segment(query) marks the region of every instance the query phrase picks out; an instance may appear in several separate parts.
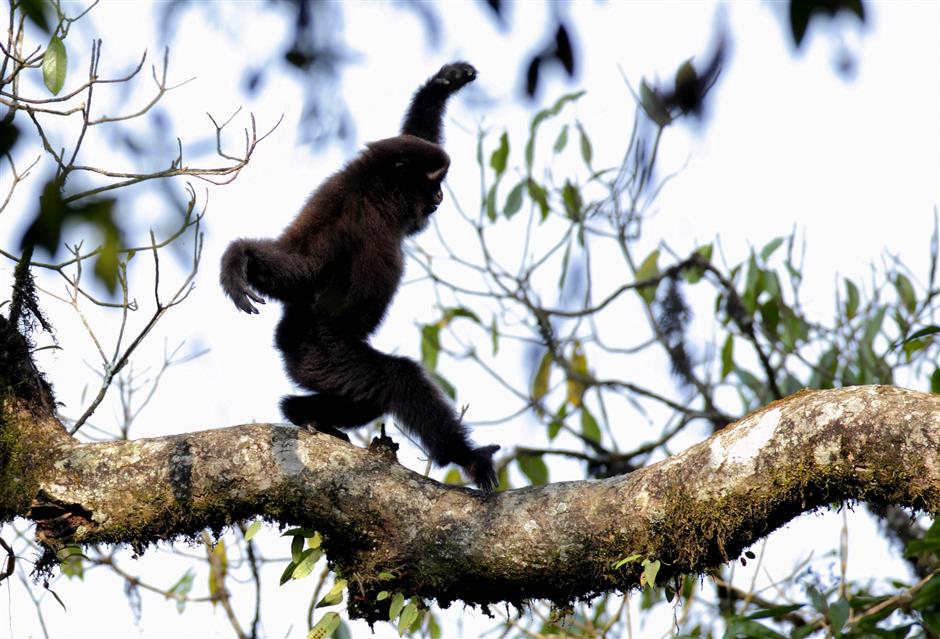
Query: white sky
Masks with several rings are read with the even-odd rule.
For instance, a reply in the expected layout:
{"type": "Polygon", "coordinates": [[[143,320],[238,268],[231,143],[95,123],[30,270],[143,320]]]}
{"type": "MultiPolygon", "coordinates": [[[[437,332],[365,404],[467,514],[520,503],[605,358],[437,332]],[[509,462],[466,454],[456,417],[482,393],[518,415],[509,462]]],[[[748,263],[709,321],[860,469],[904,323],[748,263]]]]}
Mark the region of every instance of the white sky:
{"type": "MultiPolygon", "coordinates": [[[[808,304],[824,315],[831,307],[835,275],[864,276],[885,252],[901,255],[917,273],[925,273],[940,176],[938,9],[934,2],[866,3],[870,18],[864,30],[845,20],[840,35],[857,59],[857,74],[847,81],[834,70],[838,37],[813,29],[795,58],[777,4],[740,2],[720,6],[733,45],[703,129],[676,128],[667,134],[660,159],[663,172],[686,166],[657,201],[658,217],[645,228],[651,247],[664,235],[679,253],[718,237],[731,263],[795,226],[808,240],[806,271],[815,281],[808,304]]],[[[279,314],[272,304],[253,317],[236,313],[217,287],[217,263],[226,244],[236,236],[273,236],[290,220],[309,192],[351,152],[335,146],[317,157],[296,143],[302,92],[289,78],[273,73],[262,95],[250,101],[239,92],[245,67],[262,64],[283,41],[284,23],[268,3],[219,2],[187,14],[171,46],[171,78],[195,80],[167,96],[164,104],[181,139],[202,139],[211,132],[204,112],[225,118],[238,104],[255,113],[261,130],[284,114],[285,120],[234,184],[211,191],[203,265],[192,301],[169,316],[140,358],[140,367],[159,359],[164,339],[212,349],[202,359],[172,371],[161,386],[152,409],[135,424],[135,436],[150,436],[257,421],[280,421],[276,398],[291,390],[270,339],[279,314]],[[217,30],[207,18],[216,11],[223,17],[217,30]]],[[[545,6],[523,2],[512,6],[512,30],[506,35],[493,28],[480,3],[447,3],[441,47],[430,49],[415,15],[380,4],[348,4],[345,11],[346,42],[361,55],[343,76],[343,90],[357,127],[357,144],[396,133],[405,104],[416,85],[445,62],[464,57],[481,71],[472,95],[451,104],[446,143],[454,162],[448,181],[457,198],[472,207],[478,197],[474,149],[477,124],[508,129],[518,152],[532,111],[577,88],[588,90],[576,110],[592,137],[597,165],[617,163],[632,123],[632,103],[620,72],[636,87],[643,76],[668,78],[687,56],[708,52],[718,19],[715,5],[702,2],[579,3],[559,6],[571,15],[579,46],[580,78],[569,84],[554,76],[542,89],[538,105],[518,103],[521,59],[544,38],[545,6]]],[[[48,597],[43,609],[51,636],[230,636],[220,611],[193,605],[182,617],[162,598],[144,594],[143,619],[136,625],[116,581],[99,571],[80,584],[59,580],[54,587],[70,608],[67,616],[48,597]]],[[[103,70],[125,71],[143,48],[160,51],[150,3],[105,1],[92,14],[104,42],[103,70]]],[[[94,361],[76,318],[65,309],[50,307],[63,351],[42,360],[70,414],[80,413],[81,379],[94,383],[81,361],[94,361]]],[[[435,317],[419,286],[404,289],[376,341],[378,347],[414,355],[418,344],[415,322],[435,317]]],[[[269,571],[264,632],[269,636],[300,635],[309,585],[301,581],[277,590],[278,565],[269,571]]],[[[783,539],[823,538],[823,550],[837,546],[841,515],[802,518],[770,542],[781,572],[799,555],[783,539]]],[[[22,584],[9,580],[10,623],[0,623],[0,636],[42,636],[22,584]]],[[[124,566],[146,575],[171,564],[156,581],[168,587],[185,569],[161,550],[124,566]]],[[[882,548],[851,565],[854,575],[904,574],[882,548]]],[[[78,50],[92,35],[79,29],[69,44],[71,78],[84,73],[88,52],[78,50]]],[[[22,193],[0,222],[4,247],[11,249],[15,215],[31,206],[22,193]]],[[[852,537],[871,539],[871,523],[852,513],[852,537]]],[[[476,438],[512,446],[512,434],[490,428],[476,438]]],[[[267,545],[271,556],[286,555],[285,543],[267,545]]],[[[108,424],[111,406],[100,409],[98,423],[108,424]]],[[[0,169],[0,193],[6,189],[5,166],[0,169]]],[[[463,397],[474,391],[454,379],[463,397]]],[[[411,468],[424,469],[416,459],[403,459],[411,468]]],[[[448,216],[446,200],[437,219],[448,216]]]]}

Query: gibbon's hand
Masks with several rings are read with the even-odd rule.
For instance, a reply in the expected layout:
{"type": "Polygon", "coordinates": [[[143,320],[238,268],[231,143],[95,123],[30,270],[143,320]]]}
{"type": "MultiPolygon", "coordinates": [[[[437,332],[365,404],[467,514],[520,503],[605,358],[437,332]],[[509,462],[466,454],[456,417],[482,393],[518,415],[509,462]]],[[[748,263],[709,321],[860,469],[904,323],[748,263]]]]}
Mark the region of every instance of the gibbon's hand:
{"type": "Polygon", "coordinates": [[[266,303],[264,299],[257,295],[248,288],[244,288],[238,297],[233,297],[232,299],[238,309],[250,314],[259,314],[260,312],[257,308],[248,301],[249,298],[256,303],[263,305],[266,303]]]}
{"type": "Polygon", "coordinates": [[[251,303],[252,301],[261,305],[265,304],[265,300],[254,292],[247,278],[247,263],[241,265],[241,268],[231,270],[225,273],[223,280],[223,285],[225,292],[232,300],[238,309],[250,314],[259,314],[259,310],[251,303]]]}
{"type": "Polygon", "coordinates": [[[445,88],[450,92],[454,92],[458,90],[463,86],[476,79],[477,75],[477,71],[473,66],[466,62],[456,62],[444,65],[432,79],[432,82],[445,88]]]}
{"type": "Polygon", "coordinates": [[[229,295],[238,309],[250,314],[259,314],[259,311],[248,299],[262,305],[266,304],[265,300],[253,292],[247,282],[247,280],[243,280],[241,285],[237,290],[229,292],[229,295]]]}

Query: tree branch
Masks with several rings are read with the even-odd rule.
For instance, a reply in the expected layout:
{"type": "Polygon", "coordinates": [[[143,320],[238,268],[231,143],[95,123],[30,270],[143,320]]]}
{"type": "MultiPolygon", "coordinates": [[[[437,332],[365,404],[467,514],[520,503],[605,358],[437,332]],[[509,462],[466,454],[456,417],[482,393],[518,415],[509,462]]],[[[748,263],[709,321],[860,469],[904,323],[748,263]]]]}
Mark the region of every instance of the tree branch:
{"type": "MultiPolygon", "coordinates": [[[[36,496],[29,508],[16,513],[35,520],[38,539],[52,548],[64,543],[129,543],[136,546],[223,527],[257,514],[280,523],[320,530],[330,562],[350,580],[350,614],[375,619],[383,613],[375,598],[380,589],[437,599],[444,606],[457,599],[479,605],[544,598],[560,603],[602,592],[637,589],[642,568],[639,561],[614,569],[616,561],[634,554],[661,562],[658,583],[680,573],[701,572],[738,556],[746,547],[799,514],[846,500],[862,500],[940,512],[940,396],[884,386],[866,386],[820,391],[804,391],[764,407],[676,456],[629,474],[599,481],[563,482],[485,496],[473,490],[444,486],[398,465],[388,458],[330,437],[281,425],[254,424],[153,439],[82,444],[63,435],[46,435],[42,474],[27,484],[36,496]],[[381,570],[394,574],[394,580],[378,580],[381,570]]],[[[20,418],[15,427],[30,429],[20,418]]]]}

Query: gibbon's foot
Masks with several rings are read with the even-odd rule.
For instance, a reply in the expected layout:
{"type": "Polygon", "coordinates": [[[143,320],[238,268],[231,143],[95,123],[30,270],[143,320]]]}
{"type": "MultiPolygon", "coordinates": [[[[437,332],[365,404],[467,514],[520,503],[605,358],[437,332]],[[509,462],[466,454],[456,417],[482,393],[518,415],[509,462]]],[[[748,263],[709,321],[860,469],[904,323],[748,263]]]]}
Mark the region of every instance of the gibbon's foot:
{"type": "Polygon", "coordinates": [[[498,445],[489,445],[475,448],[471,450],[471,459],[464,467],[472,479],[483,492],[490,493],[498,486],[498,479],[492,459],[493,454],[501,447],[498,445]]]}
{"type": "Polygon", "coordinates": [[[452,92],[456,91],[466,84],[476,79],[477,71],[473,66],[466,62],[455,62],[443,66],[433,78],[433,82],[437,84],[445,87],[452,92]]]}
{"type": "Polygon", "coordinates": [[[329,435],[345,441],[350,442],[349,436],[343,431],[328,425],[320,425],[315,422],[309,422],[303,426],[310,432],[317,432],[329,435]]]}
{"type": "Polygon", "coordinates": [[[392,438],[386,435],[383,422],[380,435],[373,438],[368,448],[370,452],[374,452],[393,461],[397,461],[397,453],[399,446],[392,438]]]}

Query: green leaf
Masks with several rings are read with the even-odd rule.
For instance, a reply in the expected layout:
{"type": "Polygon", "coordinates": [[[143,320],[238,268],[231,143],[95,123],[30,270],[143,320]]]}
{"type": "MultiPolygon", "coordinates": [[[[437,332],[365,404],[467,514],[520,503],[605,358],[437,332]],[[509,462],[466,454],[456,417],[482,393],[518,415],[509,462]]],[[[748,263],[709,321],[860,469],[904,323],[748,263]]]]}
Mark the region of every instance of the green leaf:
{"type": "Polygon", "coordinates": [[[545,220],[550,210],[547,191],[531,178],[527,178],[527,185],[529,197],[539,206],[541,215],[541,221],[545,220]]]}
{"type": "Polygon", "coordinates": [[[562,190],[562,195],[566,213],[569,219],[576,221],[580,220],[583,207],[583,200],[580,194],[579,188],[571,182],[567,180],[562,190]]]}
{"type": "Polygon", "coordinates": [[[57,558],[60,562],[59,567],[62,573],[70,578],[76,577],[82,580],[84,575],[82,559],[88,559],[83,553],[80,546],[76,545],[67,545],[60,549],[56,554],[57,558]]]}
{"type": "Polygon", "coordinates": [[[460,471],[455,468],[451,468],[445,475],[444,479],[444,483],[450,485],[463,485],[464,481],[460,471]]]}
{"type": "Polygon", "coordinates": [[[474,311],[462,306],[457,307],[446,307],[443,312],[442,321],[445,325],[454,319],[461,318],[469,319],[479,324],[482,322],[474,311]]]}
{"type": "MultiPolygon", "coordinates": [[[[572,372],[586,377],[588,372],[586,358],[582,345],[579,340],[575,340],[573,344],[571,357],[569,361],[572,372]]],[[[567,400],[572,406],[577,407],[581,406],[582,398],[585,391],[585,386],[583,382],[573,379],[570,376],[567,381],[567,400]]]]}
{"type": "Polygon", "coordinates": [[[421,360],[426,369],[432,371],[436,370],[440,348],[440,332],[441,328],[440,324],[431,324],[422,326],[421,331],[421,360]]]}
{"type": "Polygon", "coordinates": [[[905,556],[911,557],[922,554],[933,553],[940,554],[940,517],[933,522],[924,535],[923,539],[916,539],[908,542],[905,548],[905,556]]]}
{"type": "Polygon", "coordinates": [[[521,207],[522,203],[523,188],[526,186],[526,182],[522,181],[512,188],[507,196],[503,212],[505,217],[509,219],[517,213],[521,207]]]}
{"type": "Polygon", "coordinates": [[[731,373],[734,368],[733,353],[733,335],[729,332],[722,347],[721,354],[721,361],[722,365],[721,372],[721,380],[723,380],[731,373]]]}
{"type": "Polygon", "coordinates": [[[916,352],[923,350],[928,346],[928,342],[924,340],[906,340],[904,343],[903,350],[907,363],[911,362],[914,355],[916,352]]]}
{"type": "Polygon", "coordinates": [[[497,322],[495,316],[491,319],[490,331],[490,335],[492,346],[492,355],[497,355],[499,348],[499,335],[497,322]]]}
{"type": "Polygon", "coordinates": [[[490,160],[490,166],[494,171],[497,178],[503,174],[507,166],[509,151],[508,133],[503,132],[500,138],[499,146],[492,154],[490,160]]]}
{"type": "Polygon", "coordinates": [[[93,271],[96,277],[107,289],[112,295],[117,288],[120,263],[119,255],[120,251],[120,237],[116,227],[105,227],[106,235],[102,244],[99,248],[99,252],[94,262],[93,271]]]}
{"type": "Polygon", "coordinates": [[[487,217],[491,222],[495,222],[497,218],[496,200],[497,190],[499,183],[498,179],[490,188],[487,193],[484,204],[487,217]]]}
{"type": "Polygon", "coordinates": [[[779,619],[791,612],[798,610],[803,607],[804,604],[792,604],[790,605],[781,605],[763,609],[751,614],[747,615],[747,619],[751,619],[753,620],[765,618],[772,618],[779,619]]]}
{"type": "Polygon", "coordinates": [[[930,380],[930,391],[935,394],[940,394],[940,367],[937,367],[932,374],[930,380]]]}
{"type": "Polygon", "coordinates": [[[63,87],[65,82],[67,70],[67,55],[66,50],[62,41],[58,36],[53,35],[43,56],[42,65],[43,80],[46,87],[53,95],[57,95],[63,87]]]}
{"type": "Polygon", "coordinates": [[[598,444],[601,442],[601,432],[598,424],[596,420],[586,407],[582,406],[581,409],[581,427],[582,435],[587,439],[598,444]]]}
{"type": "Polygon", "coordinates": [[[282,573],[279,580],[279,585],[283,586],[286,583],[291,580],[294,571],[297,565],[294,561],[290,561],[282,573]]]}
{"type": "Polygon", "coordinates": [[[776,336],[780,317],[780,310],[776,300],[772,299],[760,305],[760,310],[762,323],[767,331],[771,336],[776,336]]]}
{"type": "Polygon", "coordinates": [[[931,612],[934,614],[934,621],[938,624],[937,629],[940,629],[940,610],[937,605],[940,600],[940,575],[933,575],[914,597],[911,603],[915,610],[919,610],[924,613],[931,612]],[[933,609],[928,611],[928,606],[933,609]]]}
{"type": "Polygon", "coordinates": [[[553,146],[553,152],[557,154],[561,152],[567,144],[568,138],[568,126],[566,123],[562,128],[553,146]]]}
{"type": "Polygon", "coordinates": [[[851,320],[856,315],[859,305],[860,298],[858,288],[852,281],[847,278],[844,280],[846,291],[845,314],[847,319],[851,320]]]}
{"type": "Polygon", "coordinates": [[[300,559],[297,563],[291,575],[291,579],[298,580],[304,578],[311,574],[315,565],[323,555],[323,551],[319,549],[314,549],[310,548],[303,551],[300,556],[300,559]]]}
{"type": "Polygon", "coordinates": [[[382,601],[390,596],[389,592],[385,590],[379,592],[376,598],[376,601],[382,601]]]}
{"type": "Polygon", "coordinates": [[[332,635],[340,625],[341,619],[338,613],[334,611],[329,611],[323,615],[319,621],[311,628],[305,639],[326,639],[332,635]]]}
{"type": "Polygon", "coordinates": [[[898,273],[895,278],[895,285],[897,289],[899,297],[904,306],[909,313],[913,314],[916,309],[916,297],[914,289],[910,281],[905,275],[898,273]]]}
{"type": "Polygon", "coordinates": [[[120,262],[119,253],[122,242],[122,234],[114,218],[116,200],[112,198],[101,198],[81,204],[65,201],[62,191],[62,183],[53,177],[43,187],[39,200],[38,210],[21,238],[20,247],[35,246],[41,247],[54,255],[60,246],[62,231],[69,223],[76,222],[91,224],[102,236],[102,244],[98,247],[94,267],[95,276],[113,293],[117,286],[120,262]]]}
{"type": "Polygon", "coordinates": [[[313,535],[306,535],[305,537],[307,540],[307,544],[309,548],[316,549],[320,547],[322,543],[322,538],[319,532],[314,531],[313,535]]]}
{"type": "Polygon", "coordinates": [[[343,597],[343,593],[348,582],[344,579],[337,579],[331,589],[316,605],[317,608],[338,604],[342,602],[343,597]]]}
{"type": "Polygon", "coordinates": [[[537,402],[544,398],[547,393],[550,379],[550,375],[553,362],[551,352],[546,350],[537,369],[533,379],[531,392],[533,401],[537,402]]]}
{"type": "Polygon", "coordinates": [[[413,603],[408,603],[401,612],[398,622],[398,631],[400,636],[403,636],[412,626],[418,618],[418,611],[417,606],[413,603]]]}
{"type": "Polygon", "coordinates": [[[226,545],[223,540],[219,540],[210,552],[212,556],[210,563],[219,568],[215,569],[209,571],[208,587],[209,593],[215,603],[215,597],[224,587],[224,581],[228,566],[227,561],[226,545]]]}
{"type": "Polygon", "coordinates": [[[814,586],[810,584],[805,589],[808,596],[810,605],[819,613],[825,615],[827,611],[828,605],[825,595],[814,586]]]}
{"type": "Polygon", "coordinates": [[[690,58],[685,61],[677,70],[674,77],[674,86],[677,93],[683,90],[683,87],[692,86],[697,82],[698,76],[690,58]]]}
{"type": "Polygon", "coordinates": [[[782,301],[782,294],[779,279],[775,271],[771,270],[762,270],[761,274],[762,280],[762,288],[769,294],[772,299],[782,301]]]}
{"type": "MultiPolygon", "coordinates": [[[[694,284],[701,280],[705,272],[703,268],[697,266],[693,266],[682,270],[682,276],[685,281],[690,284],[694,284]]],[[[694,252],[706,262],[710,263],[713,251],[713,245],[711,243],[698,247],[694,252]]]]}
{"type": "MultiPolygon", "coordinates": [[[[658,266],[658,260],[660,252],[657,248],[645,258],[637,270],[635,279],[639,282],[657,277],[660,273],[658,266]]],[[[638,288],[636,292],[650,305],[655,298],[656,290],[658,286],[658,281],[657,284],[638,288]]]]}
{"type": "Polygon", "coordinates": [[[262,528],[262,523],[260,520],[256,520],[247,528],[244,534],[244,538],[246,542],[251,541],[257,534],[262,528]]]}
{"type": "Polygon", "coordinates": [[[563,255],[561,266],[561,273],[559,277],[558,287],[560,291],[564,290],[568,272],[572,242],[566,242],[565,251],[563,255]]]}
{"type": "Polygon", "coordinates": [[[651,588],[655,586],[658,573],[662,563],[658,560],[651,561],[647,559],[642,561],[643,568],[643,572],[641,576],[641,584],[651,588]]]}
{"type": "Polygon", "coordinates": [[[773,253],[782,245],[784,238],[782,237],[777,237],[766,244],[760,253],[761,260],[766,263],[773,253]]]}
{"type": "Polygon", "coordinates": [[[919,330],[907,337],[905,341],[908,341],[921,338],[940,333],[940,326],[931,325],[919,330]]]}
{"type": "Polygon", "coordinates": [[[304,549],[304,538],[298,535],[293,537],[291,543],[291,560],[294,562],[299,562],[301,559],[301,555],[304,549]]]}
{"type": "Polygon", "coordinates": [[[167,592],[167,597],[175,599],[178,613],[181,614],[185,611],[186,597],[192,590],[194,584],[196,573],[190,568],[167,592]]]}
{"type": "Polygon", "coordinates": [[[649,118],[661,128],[669,125],[672,121],[672,117],[667,110],[660,95],[649,86],[644,78],[640,86],[640,105],[649,118]]]}
{"type": "Polygon", "coordinates": [[[755,256],[752,251],[748,263],[748,268],[745,280],[745,287],[741,298],[746,311],[751,315],[755,312],[757,305],[757,299],[762,291],[763,279],[762,271],[758,265],[755,256]]]}
{"type": "Polygon", "coordinates": [[[394,596],[390,605],[389,612],[389,620],[392,621],[398,618],[404,606],[404,596],[401,592],[397,592],[394,596]]]}
{"type": "Polygon", "coordinates": [[[49,20],[46,14],[46,10],[52,5],[48,0],[19,0],[17,6],[29,20],[42,30],[48,34],[51,30],[49,20]]]}
{"type": "Polygon", "coordinates": [[[543,485],[548,483],[548,468],[541,456],[533,455],[518,455],[517,460],[520,469],[532,485],[543,485]]]}
{"type": "Polygon", "coordinates": [[[613,569],[618,569],[627,564],[640,560],[643,556],[639,554],[632,554],[628,556],[619,560],[613,564],[613,569]]]}
{"type": "Polygon", "coordinates": [[[593,153],[590,140],[586,132],[580,122],[578,122],[577,126],[580,136],[580,149],[583,161],[589,167],[591,166],[593,153]]]}
{"type": "Polygon", "coordinates": [[[848,619],[850,611],[849,603],[844,597],[830,605],[828,609],[828,618],[832,632],[838,638],[848,619]]]}
{"type": "Polygon", "coordinates": [[[428,635],[430,639],[442,639],[442,630],[437,620],[434,615],[429,613],[427,616],[427,622],[426,627],[428,635]]]}
{"type": "Polygon", "coordinates": [[[884,305],[876,308],[873,314],[866,323],[862,340],[862,343],[870,347],[881,329],[887,309],[884,305]]]}

